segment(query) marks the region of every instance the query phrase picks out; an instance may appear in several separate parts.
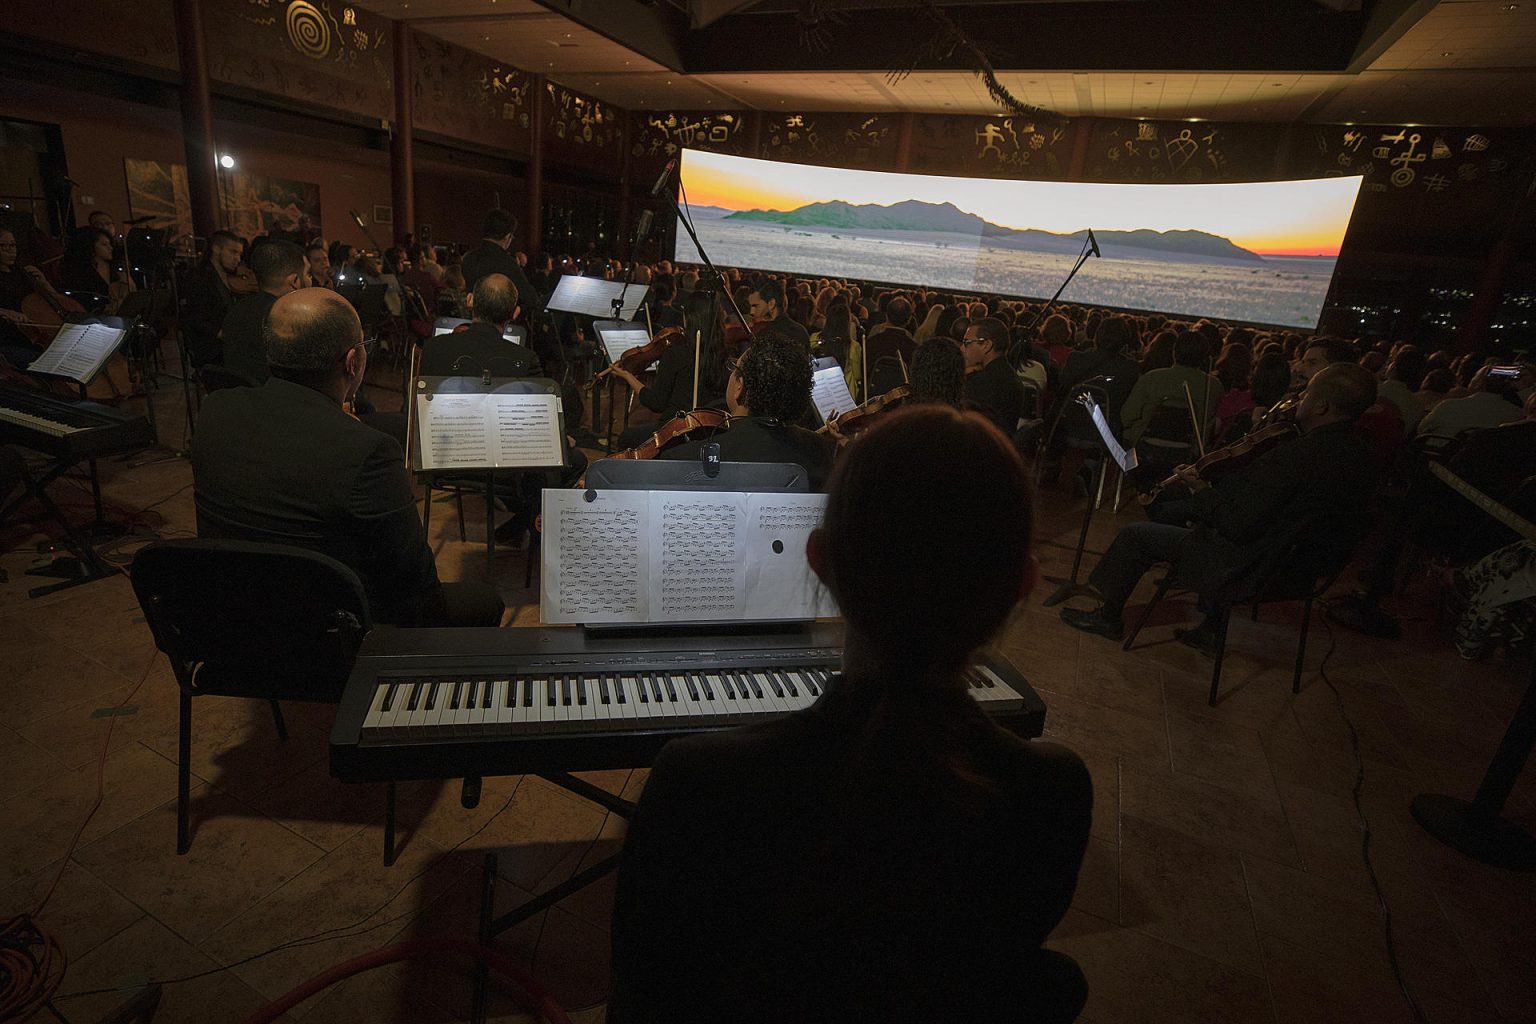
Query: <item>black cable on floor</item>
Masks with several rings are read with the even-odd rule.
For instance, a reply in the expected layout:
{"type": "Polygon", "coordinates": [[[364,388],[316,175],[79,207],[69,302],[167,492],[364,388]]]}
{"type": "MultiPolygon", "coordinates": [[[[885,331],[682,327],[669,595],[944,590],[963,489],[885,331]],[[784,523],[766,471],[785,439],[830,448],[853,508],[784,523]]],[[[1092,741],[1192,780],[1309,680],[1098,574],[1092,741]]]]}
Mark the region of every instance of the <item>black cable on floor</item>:
{"type": "Polygon", "coordinates": [[[1392,913],[1371,858],[1370,848],[1373,834],[1363,806],[1362,795],[1365,779],[1365,770],[1358,731],[1345,706],[1340,691],[1327,674],[1326,667],[1336,649],[1336,637],[1327,613],[1328,603],[1320,601],[1322,621],[1328,633],[1329,645],[1319,667],[1319,675],[1332,694],[1336,707],[1348,730],[1356,771],[1352,792],[1352,798],[1362,836],[1361,855],[1382,915],[1384,941],[1389,963],[1396,982],[1415,1019],[1420,1024],[1429,1024],[1428,1019],[1415,998],[1400,964],[1394,937],[1392,913]]]}

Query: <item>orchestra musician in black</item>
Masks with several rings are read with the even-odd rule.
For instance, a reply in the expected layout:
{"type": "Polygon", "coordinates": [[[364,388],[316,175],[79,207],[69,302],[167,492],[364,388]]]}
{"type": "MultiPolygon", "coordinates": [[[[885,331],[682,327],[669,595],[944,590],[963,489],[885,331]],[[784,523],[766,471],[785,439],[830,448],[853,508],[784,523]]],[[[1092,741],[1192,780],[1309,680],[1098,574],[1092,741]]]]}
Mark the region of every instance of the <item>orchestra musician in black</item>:
{"type": "Polygon", "coordinates": [[[835,598],[847,623],[843,667],[814,706],[770,722],[672,741],[657,758],[628,829],[618,879],[612,931],[611,1023],[803,1022],[1071,1021],[1085,1004],[1086,984],[1074,961],[1041,945],[1067,911],[1088,839],[1092,783],[1079,757],[1061,746],[1020,740],[994,724],[966,693],[959,672],[1032,588],[1038,570],[1030,552],[1030,492],[1024,467],[1010,442],[980,415],[931,405],[898,411],[849,447],[833,472],[824,519],[806,547],[809,565],[835,598]]]}

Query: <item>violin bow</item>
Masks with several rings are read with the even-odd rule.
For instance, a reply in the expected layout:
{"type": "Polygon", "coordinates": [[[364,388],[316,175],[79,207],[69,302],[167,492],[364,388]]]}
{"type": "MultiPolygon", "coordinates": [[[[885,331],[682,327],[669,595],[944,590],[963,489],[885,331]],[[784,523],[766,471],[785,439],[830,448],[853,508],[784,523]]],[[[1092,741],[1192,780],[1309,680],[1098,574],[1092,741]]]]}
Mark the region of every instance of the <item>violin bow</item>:
{"type": "Polygon", "coordinates": [[[702,330],[695,330],[695,347],[693,373],[692,409],[699,408],[699,385],[702,330]]]}
{"type": "Polygon", "coordinates": [[[1203,438],[1203,425],[1196,412],[1191,391],[1187,382],[1182,385],[1193,428],[1199,454],[1203,459],[1206,453],[1203,438]]]}
{"type": "Polygon", "coordinates": [[[899,349],[898,348],[896,353],[903,376],[904,383],[909,384],[910,380],[907,365],[899,349]]]}

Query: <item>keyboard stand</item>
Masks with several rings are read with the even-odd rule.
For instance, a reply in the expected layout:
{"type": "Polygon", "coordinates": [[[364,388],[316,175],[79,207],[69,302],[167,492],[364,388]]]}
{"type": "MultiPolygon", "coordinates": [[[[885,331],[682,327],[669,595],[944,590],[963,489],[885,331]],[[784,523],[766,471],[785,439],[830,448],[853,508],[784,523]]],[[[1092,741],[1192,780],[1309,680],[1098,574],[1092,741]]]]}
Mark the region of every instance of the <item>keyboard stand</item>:
{"type": "MultiPolygon", "coordinates": [[[[566,898],[594,883],[618,868],[620,854],[614,854],[579,872],[564,882],[497,917],[493,916],[498,859],[494,852],[485,857],[478,939],[481,946],[488,946],[498,936],[526,920],[546,911],[566,898]]],[[[635,808],[635,804],[566,772],[538,773],[542,778],[602,807],[628,820],[635,808]]],[[[483,1024],[486,1020],[486,992],[488,972],[484,961],[478,961],[474,969],[470,1024],[483,1024]]]]}
{"type": "MultiPolygon", "coordinates": [[[[42,505],[46,515],[59,523],[63,530],[62,544],[74,554],[81,573],[70,573],[62,582],[36,587],[29,590],[29,598],[35,598],[109,577],[115,572],[98,555],[89,538],[81,535],[70,523],[47,493],[47,487],[70,468],[72,463],[57,459],[42,478],[34,480],[26,467],[22,466],[23,493],[0,511],[0,522],[5,522],[30,498],[34,498],[42,505]]],[[[60,574],[50,568],[27,570],[28,575],[60,574]]]]}

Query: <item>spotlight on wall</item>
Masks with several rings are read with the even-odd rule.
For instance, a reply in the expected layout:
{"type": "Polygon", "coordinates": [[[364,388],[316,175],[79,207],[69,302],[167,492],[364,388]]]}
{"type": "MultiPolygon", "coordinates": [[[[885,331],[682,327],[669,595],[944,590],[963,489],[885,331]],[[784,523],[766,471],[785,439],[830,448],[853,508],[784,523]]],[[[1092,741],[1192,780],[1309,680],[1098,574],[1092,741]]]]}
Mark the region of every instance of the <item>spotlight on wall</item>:
{"type": "Polygon", "coordinates": [[[219,165],[225,169],[233,169],[236,163],[233,157],[227,154],[223,154],[218,159],[219,165]]]}

